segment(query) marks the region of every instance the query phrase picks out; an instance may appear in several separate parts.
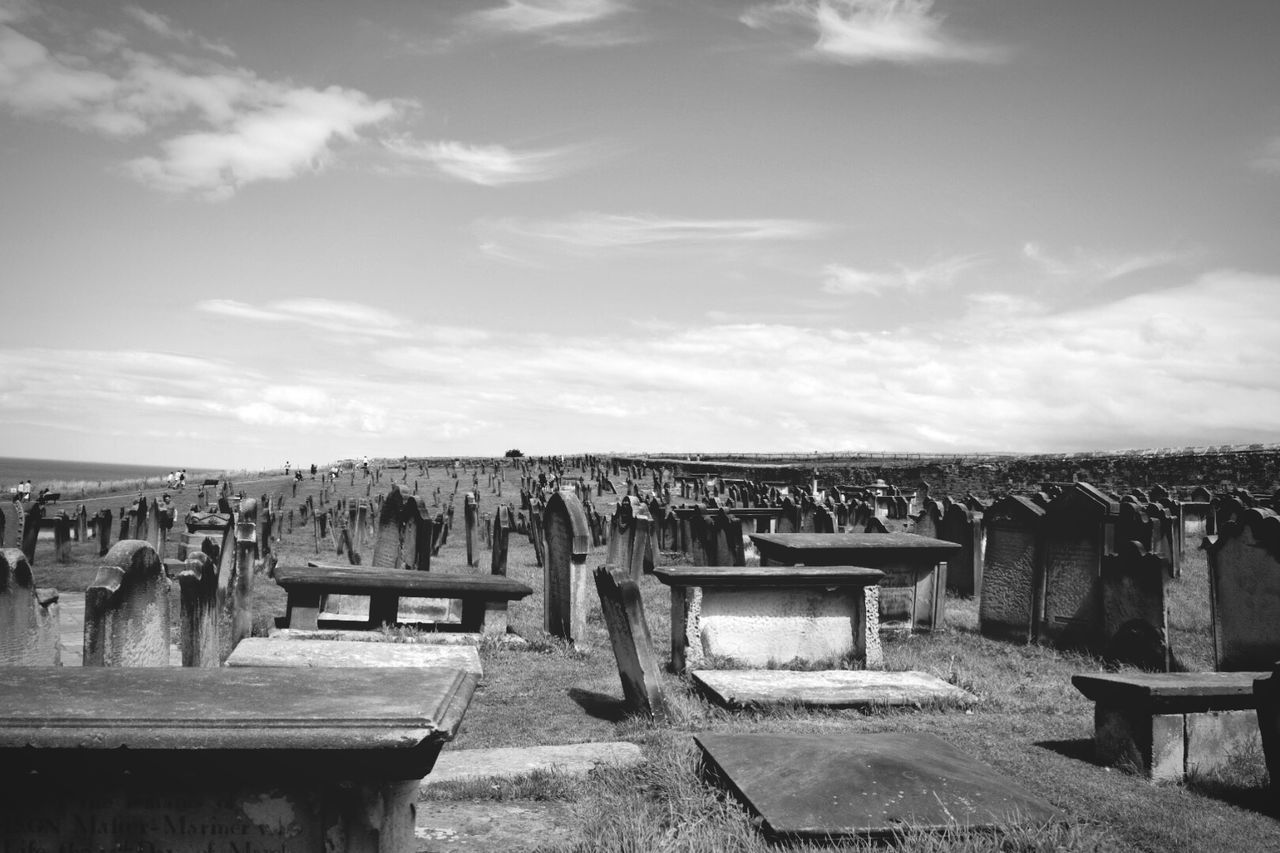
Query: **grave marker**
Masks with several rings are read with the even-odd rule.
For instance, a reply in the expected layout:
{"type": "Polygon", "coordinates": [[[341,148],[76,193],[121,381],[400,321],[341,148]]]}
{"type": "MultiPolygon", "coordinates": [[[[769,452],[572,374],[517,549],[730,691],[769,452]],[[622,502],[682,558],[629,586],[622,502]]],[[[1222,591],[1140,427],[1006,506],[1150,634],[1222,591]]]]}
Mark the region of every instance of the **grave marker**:
{"type": "Polygon", "coordinates": [[[585,638],[588,582],[587,558],[590,544],[590,533],[581,504],[571,491],[559,490],[547,502],[543,522],[546,550],[544,561],[544,628],[548,633],[576,642],[585,638]]]}
{"type": "Polygon", "coordinates": [[[1229,522],[1219,529],[1217,540],[1208,549],[1211,603],[1216,669],[1220,671],[1270,670],[1280,657],[1280,517],[1270,509],[1245,509],[1235,521],[1229,522]]]}
{"type": "Polygon", "coordinates": [[[1042,530],[1045,510],[1026,497],[1008,496],[995,502],[983,515],[987,531],[979,608],[979,628],[984,636],[1030,643],[1037,633],[1043,606],[1042,530]]]}
{"type": "Polygon", "coordinates": [[[13,666],[61,666],[59,638],[59,619],[58,596],[56,590],[40,590],[36,588],[30,565],[24,553],[16,548],[0,549],[0,667],[13,666]]]}
{"type": "Polygon", "coordinates": [[[1104,641],[1101,635],[1101,597],[1099,580],[1103,555],[1114,550],[1114,530],[1119,510],[1119,504],[1087,483],[1075,482],[1049,504],[1045,520],[1045,582],[1044,615],[1038,638],[1060,648],[1098,649],[1104,641]]]}
{"type": "Polygon", "coordinates": [[[112,547],[85,594],[84,641],[84,666],[132,667],[167,666],[169,661],[169,584],[162,561],[151,545],[139,540],[123,540],[112,547]]]}

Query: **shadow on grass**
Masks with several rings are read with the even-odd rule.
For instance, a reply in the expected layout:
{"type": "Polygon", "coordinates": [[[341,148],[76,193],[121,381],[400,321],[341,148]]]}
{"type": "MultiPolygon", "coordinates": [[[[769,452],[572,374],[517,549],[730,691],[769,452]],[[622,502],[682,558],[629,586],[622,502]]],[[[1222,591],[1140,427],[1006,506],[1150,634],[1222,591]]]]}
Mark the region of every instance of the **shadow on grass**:
{"type": "Polygon", "coordinates": [[[1034,746],[1054,752],[1069,758],[1097,766],[1101,766],[1096,759],[1095,744],[1093,738],[1082,738],[1084,739],[1056,740],[1034,742],[1034,746]]]}
{"type": "Polygon", "coordinates": [[[577,687],[571,687],[568,691],[569,697],[575,702],[590,716],[612,723],[617,723],[625,719],[629,712],[623,699],[577,687]]]}
{"type": "Polygon", "coordinates": [[[1276,804],[1276,792],[1270,786],[1246,785],[1234,781],[1217,778],[1198,778],[1193,776],[1188,778],[1186,782],[1187,789],[1203,796],[1210,797],[1237,807],[1271,817],[1280,817],[1280,810],[1276,804]]]}

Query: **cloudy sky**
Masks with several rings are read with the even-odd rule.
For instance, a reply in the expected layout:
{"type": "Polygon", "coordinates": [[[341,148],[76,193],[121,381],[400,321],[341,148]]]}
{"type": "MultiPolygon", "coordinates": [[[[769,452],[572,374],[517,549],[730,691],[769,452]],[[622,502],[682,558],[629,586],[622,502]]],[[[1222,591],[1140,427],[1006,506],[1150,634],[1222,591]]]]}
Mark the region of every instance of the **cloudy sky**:
{"type": "Polygon", "coordinates": [[[1160,0],[490,0],[486,2],[51,2],[0,0],[0,455],[239,467],[373,455],[650,450],[1055,451],[1280,441],[1280,2],[1160,0]]]}

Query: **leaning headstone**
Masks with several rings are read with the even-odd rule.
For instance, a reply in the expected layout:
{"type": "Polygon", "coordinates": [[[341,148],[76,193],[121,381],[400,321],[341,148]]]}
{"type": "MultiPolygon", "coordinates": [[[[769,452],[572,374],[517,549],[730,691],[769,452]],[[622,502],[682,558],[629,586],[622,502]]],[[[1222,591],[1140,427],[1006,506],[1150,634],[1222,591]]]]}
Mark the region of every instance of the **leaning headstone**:
{"type": "Polygon", "coordinates": [[[996,501],[984,514],[986,540],[979,606],[979,629],[984,636],[1029,643],[1035,636],[1043,608],[1042,529],[1045,510],[1026,497],[1009,496],[996,501]]]}
{"type": "Polygon", "coordinates": [[[415,495],[406,498],[402,510],[403,526],[402,524],[401,559],[407,568],[429,572],[435,527],[422,499],[415,495]]]}
{"type": "Polygon", "coordinates": [[[571,491],[560,490],[547,501],[543,523],[546,547],[544,562],[544,629],[550,634],[576,642],[585,638],[588,587],[589,579],[586,564],[589,551],[590,533],[581,504],[571,491]]]}
{"type": "Polygon", "coordinates": [[[1103,654],[1108,660],[1130,664],[1149,671],[1168,671],[1170,663],[1167,611],[1165,596],[1166,564],[1158,555],[1150,553],[1137,541],[1120,542],[1117,554],[1104,555],[1101,568],[1103,632],[1103,654]]]}
{"type": "Polygon", "coordinates": [[[660,668],[643,610],[643,604],[638,585],[633,578],[616,576],[607,565],[596,569],[594,576],[596,588],[600,598],[603,618],[607,627],[618,667],[624,695],[629,711],[652,718],[665,718],[668,713],[660,675],[660,668]]]}
{"type": "Polygon", "coordinates": [[[180,647],[183,667],[216,667],[220,665],[219,595],[218,565],[205,552],[197,552],[189,555],[178,572],[180,591],[180,647]]]}
{"type": "Polygon", "coordinates": [[[169,584],[162,561],[151,545],[139,540],[123,540],[112,547],[85,594],[84,643],[84,666],[166,666],[169,662],[169,584]]]}
{"type": "Polygon", "coordinates": [[[404,500],[398,487],[393,484],[378,513],[378,527],[373,549],[372,566],[379,568],[401,568],[400,557],[402,539],[401,518],[404,508],[404,500]]]}
{"type": "Polygon", "coordinates": [[[35,554],[43,512],[42,505],[33,501],[25,510],[21,527],[21,549],[31,565],[35,565],[35,554]]]}
{"type": "Polygon", "coordinates": [[[1049,504],[1045,521],[1045,581],[1044,614],[1039,638],[1059,648],[1098,649],[1103,643],[1099,579],[1103,554],[1113,552],[1114,528],[1119,511],[1118,504],[1087,483],[1075,482],[1049,504]]]}
{"type": "Polygon", "coordinates": [[[1280,516],[1268,509],[1245,509],[1238,518],[1219,529],[1217,539],[1208,549],[1208,556],[1216,670],[1222,671],[1270,670],[1280,657],[1280,516]]]}
{"type": "Polygon", "coordinates": [[[52,666],[61,665],[59,637],[59,619],[58,596],[55,590],[37,590],[29,562],[24,553],[16,548],[0,549],[0,666],[52,666]]]}

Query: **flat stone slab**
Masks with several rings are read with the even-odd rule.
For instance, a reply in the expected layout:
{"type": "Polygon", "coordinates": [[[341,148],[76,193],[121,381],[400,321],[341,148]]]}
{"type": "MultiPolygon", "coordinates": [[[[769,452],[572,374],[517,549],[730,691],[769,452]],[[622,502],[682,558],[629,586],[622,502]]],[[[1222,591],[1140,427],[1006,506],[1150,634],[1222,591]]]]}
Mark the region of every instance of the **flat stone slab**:
{"type": "Polygon", "coordinates": [[[906,533],[783,533],[779,534],[748,534],[763,557],[776,562],[834,566],[847,565],[880,568],[890,563],[906,561],[925,564],[953,558],[961,550],[957,543],[906,533]]]}
{"type": "Polygon", "coordinates": [[[482,667],[476,646],[391,643],[372,643],[347,640],[297,640],[285,643],[265,638],[250,637],[240,641],[225,663],[231,667],[416,667],[421,668],[440,667],[460,669],[481,677],[482,667]]]}
{"type": "Polygon", "coordinates": [[[1029,795],[1018,781],[965,755],[935,735],[915,733],[825,735],[743,734],[703,734],[695,737],[708,769],[763,819],[765,830],[773,836],[887,839],[907,826],[933,830],[958,827],[981,829],[1021,822],[1044,824],[1060,816],[1046,801],[1029,795]]]}
{"type": "Polygon", "coordinates": [[[448,750],[441,753],[430,776],[422,781],[424,786],[449,781],[512,777],[538,771],[552,771],[573,775],[584,776],[600,765],[634,766],[643,762],[640,746],[629,742],[599,742],[559,745],[507,748],[448,750]]]}
{"type": "Polygon", "coordinates": [[[568,804],[560,802],[506,801],[426,801],[417,804],[416,849],[419,853],[448,853],[452,851],[484,851],[488,853],[513,853],[570,844],[573,815],[568,804]]]}
{"type": "MultiPolygon", "coordinates": [[[[379,631],[360,630],[271,628],[267,633],[270,640],[301,640],[352,641],[369,643],[477,646],[485,636],[477,632],[425,632],[409,635],[386,636],[379,631]]],[[[489,641],[514,646],[526,646],[528,641],[516,634],[509,633],[504,635],[488,635],[489,641]]]]}
{"type": "Polygon", "coordinates": [[[756,670],[697,670],[692,672],[693,679],[718,703],[732,707],[790,704],[827,707],[916,707],[936,703],[970,704],[977,701],[975,696],[933,675],[916,671],[895,672],[835,670],[812,671],[756,670]]]}
{"type": "Polygon", "coordinates": [[[1255,679],[1268,677],[1268,672],[1231,672],[1153,673],[1119,673],[1081,674],[1072,677],[1072,683],[1086,698],[1103,705],[1138,709],[1155,713],[1191,713],[1226,710],[1243,710],[1256,708],[1253,687],[1255,679]]]}
{"type": "Polygon", "coordinates": [[[855,566],[758,566],[746,567],[724,566],[666,566],[655,568],[653,574],[663,583],[669,586],[688,586],[744,588],[866,586],[879,583],[885,576],[882,571],[855,566]]]}

